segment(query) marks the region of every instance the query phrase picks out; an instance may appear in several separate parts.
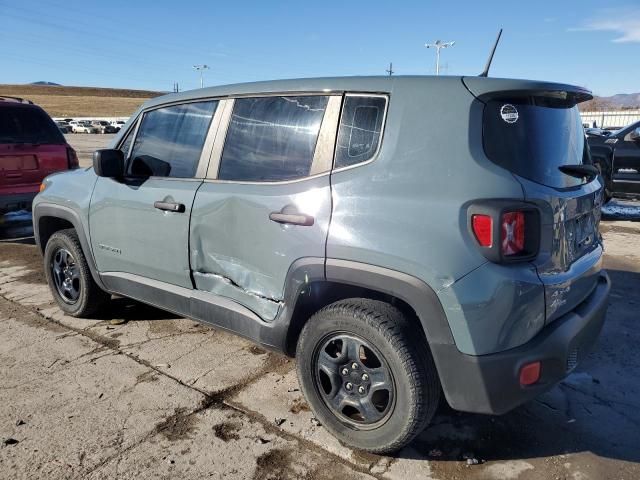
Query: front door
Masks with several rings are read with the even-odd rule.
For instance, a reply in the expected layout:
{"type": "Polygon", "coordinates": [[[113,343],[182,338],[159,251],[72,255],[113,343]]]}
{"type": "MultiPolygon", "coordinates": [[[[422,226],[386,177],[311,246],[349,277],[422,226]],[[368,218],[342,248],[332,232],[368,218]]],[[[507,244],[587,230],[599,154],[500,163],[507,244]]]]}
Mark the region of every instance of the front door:
{"type": "Polygon", "coordinates": [[[126,273],[192,289],[189,265],[189,220],[196,191],[201,186],[209,155],[204,147],[218,102],[210,100],[160,107],[144,113],[136,133],[133,129],[122,143],[121,148],[129,151],[125,179],[98,178],[91,201],[89,216],[91,243],[98,269],[102,274],[126,273]]]}
{"type": "Polygon", "coordinates": [[[197,192],[191,221],[191,267],[197,289],[230,298],[248,308],[267,321],[274,319],[282,307],[286,277],[290,267],[297,259],[309,257],[324,259],[327,233],[331,209],[330,171],[341,100],[340,96],[306,95],[302,96],[275,96],[227,100],[225,107],[226,138],[222,126],[214,147],[208,177],[197,192]],[[216,157],[216,149],[222,150],[216,157]]]}

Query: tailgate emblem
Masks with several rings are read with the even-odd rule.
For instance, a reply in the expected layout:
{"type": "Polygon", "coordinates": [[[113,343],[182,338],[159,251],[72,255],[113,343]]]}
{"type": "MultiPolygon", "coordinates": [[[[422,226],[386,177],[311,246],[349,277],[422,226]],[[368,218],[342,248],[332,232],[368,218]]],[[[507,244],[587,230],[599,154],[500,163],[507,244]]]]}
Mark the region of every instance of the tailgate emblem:
{"type": "Polygon", "coordinates": [[[511,124],[516,123],[519,118],[519,115],[517,110],[513,105],[509,104],[504,104],[500,110],[500,114],[503,120],[507,123],[511,124]]]}

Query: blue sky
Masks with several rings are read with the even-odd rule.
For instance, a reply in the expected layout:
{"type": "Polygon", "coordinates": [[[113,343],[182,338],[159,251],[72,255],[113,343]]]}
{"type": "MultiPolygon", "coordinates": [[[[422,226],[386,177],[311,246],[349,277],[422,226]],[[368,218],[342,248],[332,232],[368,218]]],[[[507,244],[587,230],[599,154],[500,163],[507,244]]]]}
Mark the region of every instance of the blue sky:
{"type": "Polygon", "coordinates": [[[444,74],[477,75],[482,69],[498,28],[505,30],[492,67],[491,76],[553,80],[587,86],[599,95],[640,92],[640,3],[636,0],[626,0],[621,3],[586,0],[521,2],[512,0],[488,2],[466,1],[380,1],[319,2],[166,0],[95,0],[79,2],[74,0],[0,0],[0,83],[25,83],[41,80],[73,85],[169,90],[177,80],[182,90],[199,87],[199,78],[191,66],[204,63],[212,67],[205,74],[205,85],[269,79],[335,75],[384,74],[390,60],[397,74],[433,74],[435,51],[426,49],[423,44],[437,39],[457,41],[455,47],[443,51],[441,63],[444,74]]]}

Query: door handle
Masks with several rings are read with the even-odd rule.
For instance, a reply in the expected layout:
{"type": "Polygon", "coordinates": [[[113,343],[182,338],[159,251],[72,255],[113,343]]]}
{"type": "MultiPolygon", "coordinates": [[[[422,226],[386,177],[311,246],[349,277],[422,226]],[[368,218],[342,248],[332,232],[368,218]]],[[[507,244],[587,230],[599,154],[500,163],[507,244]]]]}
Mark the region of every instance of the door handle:
{"type": "Polygon", "coordinates": [[[314,223],[314,218],[315,217],[299,213],[293,213],[271,212],[269,215],[270,220],[282,224],[289,224],[303,226],[312,226],[314,223]]]}
{"type": "Polygon", "coordinates": [[[154,204],[154,208],[161,210],[166,211],[181,213],[185,212],[185,205],[180,203],[176,203],[160,201],[156,201],[154,204]]]}

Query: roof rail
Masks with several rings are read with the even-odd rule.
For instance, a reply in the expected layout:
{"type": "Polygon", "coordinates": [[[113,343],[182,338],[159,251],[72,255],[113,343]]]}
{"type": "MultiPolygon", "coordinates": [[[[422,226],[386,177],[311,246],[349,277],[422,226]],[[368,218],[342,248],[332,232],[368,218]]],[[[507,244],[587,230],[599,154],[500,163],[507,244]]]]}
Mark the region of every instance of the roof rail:
{"type": "Polygon", "coordinates": [[[33,102],[19,97],[1,95],[0,97],[0,101],[13,102],[18,103],[29,104],[33,104],[33,102]]]}

